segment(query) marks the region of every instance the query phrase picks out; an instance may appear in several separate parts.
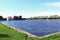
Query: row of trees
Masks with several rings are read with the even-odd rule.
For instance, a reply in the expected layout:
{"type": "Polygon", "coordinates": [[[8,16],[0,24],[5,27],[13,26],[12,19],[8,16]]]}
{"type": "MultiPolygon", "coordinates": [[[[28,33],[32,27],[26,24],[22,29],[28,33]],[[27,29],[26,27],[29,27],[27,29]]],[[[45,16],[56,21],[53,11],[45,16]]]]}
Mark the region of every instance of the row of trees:
{"type": "MultiPolygon", "coordinates": [[[[35,20],[46,19],[60,19],[60,16],[56,15],[51,15],[53,16],[40,16],[28,18],[22,18],[22,16],[15,16],[11,19],[14,20],[35,20]]],[[[7,20],[7,18],[3,18],[3,16],[0,16],[0,20],[7,20]]]]}
{"type": "Polygon", "coordinates": [[[4,17],[0,16],[0,20],[7,20],[7,18],[2,18],[4,17]]]}
{"type": "MultiPolygon", "coordinates": [[[[13,18],[9,16],[8,19],[9,17],[13,20],[24,20],[26,19],[21,17],[23,16],[14,16],[13,18]]],[[[3,18],[3,16],[0,16],[0,20],[7,20],[7,18],[3,18]]]]}
{"type": "Polygon", "coordinates": [[[12,19],[17,20],[22,20],[22,16],[14,16],[14,18],[12,19]]]}
{"type": "Polygon", "coordinates": [[[60,16],[56,15],[51,15],[53,16],[40,16],[28,18],[29,19],[33,20],[36,19],[34,20],[46,19],[60,19],[60,16]]]}
{"type": "Polygon", "coordinates": [[[14,16],[13,20],[24,20],[26,19],[21,17],[23,16],[14,16]]]}

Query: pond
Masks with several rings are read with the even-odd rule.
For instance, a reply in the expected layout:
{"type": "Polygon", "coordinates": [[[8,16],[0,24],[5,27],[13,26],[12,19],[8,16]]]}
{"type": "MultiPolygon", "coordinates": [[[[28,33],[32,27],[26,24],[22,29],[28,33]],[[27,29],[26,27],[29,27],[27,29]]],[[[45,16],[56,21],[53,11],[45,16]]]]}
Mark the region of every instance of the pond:
{"type": "Polygon", "coordinates": [[[12,20],[14,21],[3,21],[1,22],[12,27],[16,27],[14,28],[19,29],[30,33],[37,36],[43,36],[57,32],[60,32],[60,20],[14,20],[16,21],[12,20]]]}

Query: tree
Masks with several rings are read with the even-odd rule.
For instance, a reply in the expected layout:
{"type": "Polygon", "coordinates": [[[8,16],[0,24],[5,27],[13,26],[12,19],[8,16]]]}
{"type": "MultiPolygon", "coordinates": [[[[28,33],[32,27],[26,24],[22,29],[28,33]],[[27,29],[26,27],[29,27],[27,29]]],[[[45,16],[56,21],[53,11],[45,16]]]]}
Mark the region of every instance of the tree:
{"type": "Polygon", "coordinates": [[[4,17],[0,16],[0,20],[3,20],[3,18],[4,17]]]}
{"type": "Polygon", "coordinates": [[[18,20],[18,17],[16,16],[14,16],[14,20],[18,20]]]}
{"type": "Polygon", "coordinates": [[[22,16],[19,16],[20,21],[22,18],[22,16]]]}

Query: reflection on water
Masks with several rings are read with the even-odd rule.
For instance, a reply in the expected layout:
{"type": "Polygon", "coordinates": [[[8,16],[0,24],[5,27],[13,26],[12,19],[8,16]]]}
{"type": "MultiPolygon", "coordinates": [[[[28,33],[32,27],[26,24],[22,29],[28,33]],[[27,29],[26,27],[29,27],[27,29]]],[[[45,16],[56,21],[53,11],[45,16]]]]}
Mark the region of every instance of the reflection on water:
{"type": "Polygon", "coordinates": [[[2,23],[3,23],[12,27],[12,26],[18,29],[20,29],[28,32],[34,35],[38,36],[42,36],[47,35],[52,33],[59,32],[60,30],[60,20],[18,20],[16,21],[2,21],[2,23]]]}

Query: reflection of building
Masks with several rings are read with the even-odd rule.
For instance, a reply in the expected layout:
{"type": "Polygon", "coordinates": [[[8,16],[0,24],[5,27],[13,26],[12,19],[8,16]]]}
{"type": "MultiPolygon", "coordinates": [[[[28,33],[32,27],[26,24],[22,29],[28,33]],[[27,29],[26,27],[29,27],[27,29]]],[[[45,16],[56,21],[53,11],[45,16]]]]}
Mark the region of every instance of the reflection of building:
{"type": "Polygon", "coordinates": [[[10,15],[8,18],[7,16],[7,21],[13,20],[12,19],[12,17],[10,15]]]}

